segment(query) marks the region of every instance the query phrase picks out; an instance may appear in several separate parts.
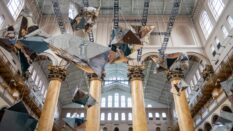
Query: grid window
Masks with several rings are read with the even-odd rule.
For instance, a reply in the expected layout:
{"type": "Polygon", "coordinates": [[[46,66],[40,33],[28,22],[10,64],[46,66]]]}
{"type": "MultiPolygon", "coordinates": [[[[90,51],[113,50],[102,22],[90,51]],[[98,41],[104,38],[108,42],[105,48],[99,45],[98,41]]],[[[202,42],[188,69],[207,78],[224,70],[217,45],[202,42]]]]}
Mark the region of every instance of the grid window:
{"type": "Polygon", "coordinates": [[[108,107],[112,107],[112,96],[108,96],[108,107]]]}
{"type": "Polygon", "coordinates": [[[128,97],[127,102],[128,107],[132,107],[132,101],[130,97],[129,99],[128,97]]]}
{"type": "Polygon", "coordinates": [[[101,107],[106,107],[106,98],[104,96],[101,100],[101,107]]]}
{"type": "Polygon", "coordinates": [[[20,12],[23,8],[24,4],[24,0],[10,0],[7,5],[8,8],[10,12],[14,19],[15,20],[16,20],[18,16],[20,13],[20,12]]]}
{"type": "Polygon", "coordinates": [[[115,93],[114,98],[114,107],[119,107],[119,93],[115,93]]]}
{"type": "Polygon", "coordinates": [[[128,113],[128,120],[131,121],[132,121],[132,113],[128,113]]]}
{"type": "Polygon", "coordinates": [[[112,120],[111,113],[108,113],[108,121],[111,121],[112,120]]]}
{"type": "Polygon", "coordinates": [[[121,96],[121,107],[126,107],[126,105],[125,96],[121,96]]]}
{"type": "Polygon", "coordinates": [[[105,119],[105,113],[101,113],[101,121],[104,121],[105,119]]]}
{"type": "Polygon", "coordinates": [[[211,12],[213,15],[216,21],[218,19],[222,12],[224,8],[224,4],[222,0],[209,0],[208,3],[209,9],[210,7],[211,12]]]}
{"type": "Polygon", "coordinates": [[[231,16],[228,16],[227,18],[228,24],[229,24],[231,29],[233,28],[233,20],[231,16]]]}
{"type": "Polygon", "coordinates": [[[206,39],[207,39],[211,32],[213,28],[213,26],[206,11],[203,11],[200,16],[199,23],[206,39]]]}
{"type": "Polygon", "coordinates": [[[121,113],[121,120],[124,121],[125,121],[125,113],[121,113]]]}
{"type": "Polygon", "coordinates": [[[77,10],[74,5],[75,4],[70,4],[69,11],[69,18],[74,19],[75,18],[77,14],[77,10]]]}
{"type": "Polygon", "coordinates": [[[0,16],[0,29],[3,27],[4,23],[5,20],[3,16],[0,16]]]}
{"type": "Polygon", "coordinates": [[[119,116],[118,113],[115,113],[114,116],[114,120],[117,121],[119,120],[119,116]]]}
{"type": "Polygon", "coordinates": [[[221,29],[223,33],[225,39],[227,37],[229,33],[228,32],[228,31],[225,26],[222,26],[221,29]]]}

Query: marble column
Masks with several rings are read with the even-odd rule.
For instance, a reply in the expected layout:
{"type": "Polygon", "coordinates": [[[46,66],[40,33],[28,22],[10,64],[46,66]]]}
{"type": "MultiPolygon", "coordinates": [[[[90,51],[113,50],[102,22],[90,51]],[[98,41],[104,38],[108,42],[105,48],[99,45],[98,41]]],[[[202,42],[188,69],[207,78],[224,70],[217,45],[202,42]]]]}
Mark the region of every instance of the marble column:
{"type": "Polygon", "coordinates": [[[64,68],[57,66],[49,66],[48,68],[50,72],[48,77],[50,80],[49,85],[47,91],[47,93],[43,107],[40,117],[38,125],[37,131],[52,131],[54,120],[55,109],[57,105],[62,81],[65,79],[66,75],[66,71],[64,68]]]}
{"type": "Polygon", "coordinates": [[[181,72],[169,72],[168,75],[168,80],[172,81],[171,82],[171,91],[173,94],[174,102],[175,106],[175,110],[177,114],[178,119],[178,123],[180,130],[181,131],[194,131],[193,120],[191,114],[186,97],[185,92],[185,90],[182,91],[181,90],[179,94],[175,88],[175,85],[178,84],[181,79],[182,77],[183,79],[183,73],[181,72]]]}
{"type": "Polygon", "coordinates": [[[133,130],[136,131],[148,131],[147,122],[146,112],[145,110],[144,97],[143,80],[144,77],[143,72],[143,67],[141,66],[129,66],[129,72],[128,76],[130,81],[132,97],[132,108],[133,126],[133,130]]]}
{"type": "Polygon", "coordinates": [[[89,75],[90,83],[90,87],[89,94],[98,102],[95,105],[87,109],[87,115],[86,120],[87,120],[86,124],[86,128],[85,131],[99,131],[100,129],[100,109],[101,97],[101,93],[102,79],[100,78],[95,74],[91,74],[89,75]]]}

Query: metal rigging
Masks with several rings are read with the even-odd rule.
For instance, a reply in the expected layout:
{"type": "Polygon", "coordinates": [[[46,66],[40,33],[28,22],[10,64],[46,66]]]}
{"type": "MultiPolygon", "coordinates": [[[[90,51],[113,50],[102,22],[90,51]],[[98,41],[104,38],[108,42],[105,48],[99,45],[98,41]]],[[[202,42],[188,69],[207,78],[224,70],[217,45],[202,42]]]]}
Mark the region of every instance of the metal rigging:
{"type": "Polygon", "coordinates": [[[168,21],[167,28],[166,32],[161,32],[157,34],[164,35],[164,39],[161,47],[159,50],[160,57],[163,58],[164,58],[165,54],[165,51],[167,47],[167,45],[169,41],[169,39],[171,35],[172,28],[173,28],[176,17],[178,15],[179,11],[180,4],[181,0],[174,0],[172,11],[168,21]]]}
{"type": "MultiPolygon", "coordinates": [[[[93,31],[92,30],[88,32],[89,40],[90,42],[94,42],[94,38],[93,31]]],[[[83,0],[83,3],[84,7],[89,7],[89,1],[87,0],[83,0]]]]}
{"type": "MultiPolygon", "coordinates": [[[[145,0],[144,3],[143,13],[141,22],[142,26],[146,26],[147,22],[148,13],[149,7],[149,0],[145,0]]],[[[137,50],[137,54],[138,52],[137,57],[137,61],[139,62],[141,60],[142,52],[142,46],[141,48],[137,50]]]]}
{"type": "Polygon", "coordinates": [[[63,17],[61,12],[60,7],[58,0],[52,0],[52,2],[54,13],[56,17],[59,27],[60,30],[62,34],[66,32],[66,29],[65,29],[63,17]]]}

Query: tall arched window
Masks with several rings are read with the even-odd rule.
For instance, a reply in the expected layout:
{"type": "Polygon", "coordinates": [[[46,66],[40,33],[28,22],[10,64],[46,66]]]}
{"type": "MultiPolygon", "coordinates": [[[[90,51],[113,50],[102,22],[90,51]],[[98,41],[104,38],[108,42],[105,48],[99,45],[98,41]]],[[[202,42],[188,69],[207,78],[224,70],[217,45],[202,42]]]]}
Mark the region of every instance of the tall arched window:
{"type": "Polygon", "coordinates": [[[130,97],[128,97],[127,101],[127,105],[128,107],[132,107],[132,101],[130,97]]]}
{"type": "Polygon", "coordinates": [[[121,107],[126,107],[125,96],[121,96],[121,107]]]}
{"type": "Polygon", "coordinates": [[[24,6],[24,0],[10,0],[7,4],[7,6],[10,12],[14,19],[15,20],[16,20],[24,6]]]}
{"type": "Polygon", "coordinates": [[[132,119],[132,113],[128,113],[128,120],[131,121],[132,119]]]}
{"type": "Polygon", "coordinates": [[[114,120],[117,121],[119,120],[119,114],[118,113],[114,113],[114,120]]]}
{"type": "Polygon", "coordinates": [[[125,121],[125,113],[121,113],[121,120],[124,121],[125,121]]]}
{"type": "Polygon", "coordinates": [[[106,98],[104,96],[101,100],[101,107],[106,107],[106,98]]]}
{"type": "Polygon", "coordinates": [[[112,107],[112,96],[108,96],[108,107],[112,107]]]}
{"type": "Polygon", "coordinates": [[[206,11],[203,11],[200,16],[199,23],[200,25],[204,35],[206,39],[207,39],[211,32],[213,28],[213,26],[206,11]]]}
{"type": "Polygon", "coordinates": [[[112,119],[111,113],[108,113],[108,121],[111,121],[112,119]]]}
{"type": "Polygon", "coordinates": [[[114,98],[114,107],[119,107],[119,93],[115,93],[114,98]]]}
{"type": "Polygon", "coordinates": [[[105,113],[101,113],[101,121],[104,121],[105,119],[105,113]]]}
{"type": "Polygon", "coordinates": [[[218,19],[222,12],[224,8],[224,4],[222,0],[208,0],[208,5],[216,21],[218,19]]]}

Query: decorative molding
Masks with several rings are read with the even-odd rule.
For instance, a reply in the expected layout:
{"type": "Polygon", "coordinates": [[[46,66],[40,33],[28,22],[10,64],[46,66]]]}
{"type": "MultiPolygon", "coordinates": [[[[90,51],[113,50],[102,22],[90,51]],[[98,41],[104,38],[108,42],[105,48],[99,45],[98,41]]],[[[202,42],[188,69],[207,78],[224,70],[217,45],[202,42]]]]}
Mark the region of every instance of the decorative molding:
{"type": "Polygon", "coordinates": [[[56,79],[57,80],[64,81],[66,77],[67,73],[67,70],[64,68],[60,66],[53,66],[49,65],[48,68],[49,72],[50,70],[48,77],[48,78],[52,80],[56,79]]]}
{"type": "Polygon", "coordinates": [[[130,81],[133,80],[143,80],[144,76],[143,71],[144,67],[142,66],[129,66],[128,71],[129,71],[128,76],[130,81]]]}

